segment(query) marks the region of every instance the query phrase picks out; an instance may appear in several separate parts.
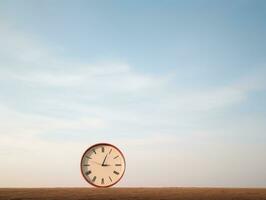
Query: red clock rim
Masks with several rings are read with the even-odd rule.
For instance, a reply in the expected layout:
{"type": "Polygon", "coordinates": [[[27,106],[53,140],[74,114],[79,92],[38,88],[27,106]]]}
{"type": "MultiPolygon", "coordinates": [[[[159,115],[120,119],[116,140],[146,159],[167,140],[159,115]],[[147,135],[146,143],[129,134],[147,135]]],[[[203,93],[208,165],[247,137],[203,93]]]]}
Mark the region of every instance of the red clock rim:
{"type": "Polygon", "coordinates": [[[83,154],[81,158],[80,165],[80,170],[82,175],[86,182],[95,187],[102,188],[106,188],[110,187],[114,185],[120,181],[124,175],[126,168],[126,161],[124,156],[121,150],[117,147],[109,143],[97,143],[93,145],[86,149],[86,150],[83,154]],[[121,154],[124,161],[124,166],[125,164],[122,176],[115,182],[111,184],[106,186],[102,186],[96,185],[88,181],[82,172],[82,161],[85,155],[88,151],[96,146],[98,146],[99,145],[104,145],[109,146],[114,148],[121,154]]]}

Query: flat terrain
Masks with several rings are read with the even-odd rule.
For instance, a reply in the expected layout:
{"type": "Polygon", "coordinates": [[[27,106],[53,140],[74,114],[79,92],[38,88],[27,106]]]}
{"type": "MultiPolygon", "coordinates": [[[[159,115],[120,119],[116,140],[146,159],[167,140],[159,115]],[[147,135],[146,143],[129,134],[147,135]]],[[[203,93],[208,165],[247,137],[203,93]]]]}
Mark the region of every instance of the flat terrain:
{"type": "Polygon", "coordinates": [[[102,199],[105,200],[117,199],[126,200],[138,200],[145,199],[166,200],[170,199],[181,200],[210,200],[208,199],[218,200],[266,200],[266,189],[236,189],[214,188],[109,188],[105,189],[91,188],[63,188],[19,189],[6,189],[2,188],[0,191],[0,200],[31,200],[35,199],[42,200],[98,200],[102,199]]]}

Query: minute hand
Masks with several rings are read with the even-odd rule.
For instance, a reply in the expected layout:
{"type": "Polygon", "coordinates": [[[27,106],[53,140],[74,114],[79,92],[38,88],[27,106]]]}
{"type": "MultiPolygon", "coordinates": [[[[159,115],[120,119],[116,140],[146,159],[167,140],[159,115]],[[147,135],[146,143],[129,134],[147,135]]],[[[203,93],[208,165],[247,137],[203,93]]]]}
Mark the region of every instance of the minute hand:
{"type": "Polygon", "coordinates": [[[104,164],[108,154],[107,153],[103,161],[102,166],[106,166],[104,164]]]}

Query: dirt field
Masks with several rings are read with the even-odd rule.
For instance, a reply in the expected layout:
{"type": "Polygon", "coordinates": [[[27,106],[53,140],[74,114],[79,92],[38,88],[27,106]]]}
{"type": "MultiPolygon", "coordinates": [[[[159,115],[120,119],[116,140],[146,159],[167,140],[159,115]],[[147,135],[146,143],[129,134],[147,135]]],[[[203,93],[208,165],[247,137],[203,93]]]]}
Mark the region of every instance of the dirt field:
{"type": "Polygon", "coordinates": [[[44,200],[97,200],[101,199],[106,200],[116,199],[133,200],[147,199],[164,200],[172,199],[179,200],[210,200],[208,199],[219,200],[266,200],[266,189],[244,189],[202,188],[109,188],[105,189],[89,188],[51,188],[47,189],[0,189],[0,200],[31,200],[35,199],[44,200]]]}

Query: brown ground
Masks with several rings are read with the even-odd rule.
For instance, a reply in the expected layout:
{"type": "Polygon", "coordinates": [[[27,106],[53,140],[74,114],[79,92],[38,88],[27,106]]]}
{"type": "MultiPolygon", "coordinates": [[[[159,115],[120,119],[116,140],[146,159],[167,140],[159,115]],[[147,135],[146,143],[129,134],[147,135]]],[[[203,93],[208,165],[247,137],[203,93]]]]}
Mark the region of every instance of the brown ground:
{"type": "Polygon", "coordinates": [[[4,189],[0,189],[0,200],[31,200],[35,199],[42,200],[98,200],[102,199],[105,200],[117,199],[122,200],[138,200],[142,199],[159,200],[168,200],[172,199],[179,200],[211,200],[257,200],[266,200],[266,189],[236,189],[214,188],[109,188],[105,189],[91,188],[66,188],[34,189],[6,189],[2,188],[4,189]]]}

